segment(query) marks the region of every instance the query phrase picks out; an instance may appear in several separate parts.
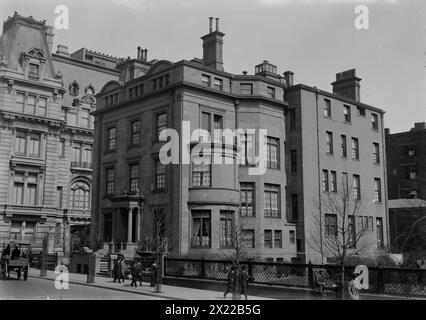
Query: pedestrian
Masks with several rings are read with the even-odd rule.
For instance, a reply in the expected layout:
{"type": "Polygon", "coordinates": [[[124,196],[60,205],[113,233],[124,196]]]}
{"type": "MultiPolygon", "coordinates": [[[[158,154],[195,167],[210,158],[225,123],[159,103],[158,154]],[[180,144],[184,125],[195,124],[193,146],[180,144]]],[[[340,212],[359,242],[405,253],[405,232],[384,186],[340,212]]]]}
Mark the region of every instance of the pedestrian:
{"type": "Polygon", "coordinates": [[[121,283],[121,262],[119,258],[117,258],[114,263],[113,272],[113,280],[114,284],[118,279],[118,283],[121,283]]]}
{"type": "Polygon", "coordinates": [[[132,277],[130,286],[134,287],[133,286],[133,284],[136,288],[137,286],[138,275],[135,261],[132,261],[131,264],[130,269],[131,279],[132,277]]]}
{"type": "Polygon", "coordinates": [[[128,267],[124,259],[122,257],[121,262],[121,272],[120,276],[123,282],[124,283],[125,283],[125,279],[127,275],[128,271],[128,267]]]}
{"type": "Polygon", "coordinates": [[[239,276],[240,280],[239,278],[240,284],[241,294],[244,294],[245,298],[246,301],[247,299],[247,289],[249,278],[248,272],[246,268],[246,266],[243,266],[239,276]]]}
{"type": "Polygon", "coordinates": [[[137,276],[141,287],[142,285],[142,264],[139,260],[136,264],[136,270],[137,276]]]}
{"type": "Polygon", "coordinates": [[[224,298],[226,298],[226,295],[229,293],[233,293],[235,285],[235,275],[236,277],[235,267],[233,266],[232,265],[229,269],[227,276],[227,288],[224,294],[224,298]]]}
{"type": "Polygon", "coordinates": [[[157,282],[157,279],[158,267],[155,261],[152,265],[151,270],[151,287],[154,287],[157,282]]]}

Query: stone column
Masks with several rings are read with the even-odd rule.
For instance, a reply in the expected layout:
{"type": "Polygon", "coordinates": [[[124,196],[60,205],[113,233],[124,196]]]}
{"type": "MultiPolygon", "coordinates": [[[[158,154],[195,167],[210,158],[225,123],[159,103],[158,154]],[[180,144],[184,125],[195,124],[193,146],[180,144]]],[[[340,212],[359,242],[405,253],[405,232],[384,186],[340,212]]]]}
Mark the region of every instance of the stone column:
{"type": "Polygon", "coordinates": [[[136,242],[138,242],[142,239],[140,239],[141,231],[141,213],[139,209],[136,212],[136,242]]]}
{"type": "Polygon", "coordinates": [[[133,212],[132,208],[129,208],[128,211],[128,227],[127,238],[127,242],[130,243],[132,242],[132,228],[133,212]]]}
{"type": "Polygon", "coordinates": [[[116,208],[112,209],[112,237],[111,241],[114,243],[116,239],[116,209],[114,209],[116,208]]]}

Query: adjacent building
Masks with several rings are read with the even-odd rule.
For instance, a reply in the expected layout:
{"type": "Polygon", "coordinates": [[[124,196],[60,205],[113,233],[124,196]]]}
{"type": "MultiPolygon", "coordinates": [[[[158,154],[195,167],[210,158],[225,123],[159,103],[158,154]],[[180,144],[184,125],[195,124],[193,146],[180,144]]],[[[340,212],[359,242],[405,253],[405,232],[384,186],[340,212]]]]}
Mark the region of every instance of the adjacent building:
{"type": "Polygon", "coordinates": [[[49,240],[49,251],[67,256],[73,242],[78,241],[70,235],[79,230],[84,234],[90,223],[92,183],[93,116],[89,114],[94,111],[96,106],[95,94],[110,80],[118,79],[119,72],[114,68],[120,59],[88,50],[84,48],[70,54],[66,46],[59,45],[55,54],[52,50],[53,38],[53,28],[31,17],[23,17],[16,13],[3,24],[3,30],[0,40],[0,182],[0,242],[16,241],[30,243],[34,250],[41,249],[43,239],[47,236],[49,240]]]}
{"type": "MultiPolygon", "coordinates": [[[[302,261],[328,262],[325,247],[322,255],[318,254],[321,247],[311,245],[321,242],[320,231],[331,237],[342,224],[339,217],[339,209],[334,208],[330,200],[324,206],[324,200],[330,196],[341,203],[345,194],[358,203],[358,210],[349,212],[348,221],[345,225],[351,224],[353,234],[364,228],[365,232],[361,242],[368,243],[367,250],[363,253],[373,255],[379,250],[385,248],[388,242],[387,237],[388,224],[386,202],[386,172],[383,118],[384,110],[360,102],[360,80],[354,69],[336,74],[336,81],[332,83],[332,93],[302,84],[293,85],[292,74],[285,92],[285,99],[289,105],[286,120],[287,197],[290,221],[296,224],[297,257],[302,261]]],[[[346,209],[352,209],[356,206],[347,205],[346,209]]]]}

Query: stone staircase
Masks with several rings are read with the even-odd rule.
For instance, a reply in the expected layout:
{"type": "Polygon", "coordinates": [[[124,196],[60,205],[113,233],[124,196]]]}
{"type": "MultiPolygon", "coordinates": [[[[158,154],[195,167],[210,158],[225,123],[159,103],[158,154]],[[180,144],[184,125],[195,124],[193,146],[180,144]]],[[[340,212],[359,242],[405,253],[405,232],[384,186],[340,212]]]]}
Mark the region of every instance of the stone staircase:
{"type": "Polygon", "coordinates": [[[99,266],[99,270],[97,273],[98,276],[110,277],[112,276],[111,272],[108,267],[109,262],[110,258],[108,254],[106,254],[102,257],[101,257],[99,266]]]}

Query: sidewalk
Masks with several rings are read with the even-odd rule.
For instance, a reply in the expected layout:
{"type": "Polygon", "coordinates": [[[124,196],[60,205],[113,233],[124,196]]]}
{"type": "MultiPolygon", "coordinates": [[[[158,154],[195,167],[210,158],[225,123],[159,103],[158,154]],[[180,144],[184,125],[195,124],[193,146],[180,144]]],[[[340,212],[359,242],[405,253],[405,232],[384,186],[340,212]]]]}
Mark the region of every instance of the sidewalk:
{"type": "MultiPolygon", "coordinates": [[[[155,293],[154,288],[149,286],[148,282],[143,282],[143,286],[133,287],[130,286],[130,280],[126,280],[125,284],[121,283],[113,283],[112,278],[100,277],[95,277],[95,283],[87,283],[87,275],[81,274],[69,273],[69,281],[70,285],[74,284],[83,285],[119,291],[133,293],[143,295],[152,296],[164,299],[183,300],[223,300],[223,292],[208,290],[166,285],[162,285],[162,293],[155,293]]],[[[58,274],[53,271],[47,271],[47,277],[40,277],[40,270],[36,269],[30,269],[29,273],[29,277],[39,278],[53,281],[58,274]]],[[[249,295],[248,300],[274,300],[270,298],[249,295]]],[[[233,294],[228,294],[226,300],[231,300],[233,294]]]]}

